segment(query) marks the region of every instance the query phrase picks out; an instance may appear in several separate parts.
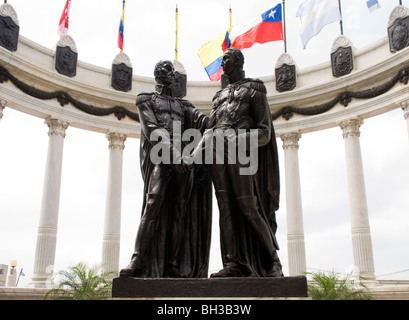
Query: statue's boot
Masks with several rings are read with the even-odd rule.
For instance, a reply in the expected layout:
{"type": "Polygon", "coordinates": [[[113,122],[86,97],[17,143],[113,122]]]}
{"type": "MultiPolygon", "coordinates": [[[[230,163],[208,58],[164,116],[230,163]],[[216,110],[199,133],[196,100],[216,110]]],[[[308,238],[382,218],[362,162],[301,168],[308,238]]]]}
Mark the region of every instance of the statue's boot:
{"type": "Polygon", "coordinates": [[[269,277],[283,277],[284,275],[282,271],[282,266],[278,256],[276,252],[273,258],[272,264],[270,269],[267,275],[269,277]]]}
{"type": "Polygon", "coordinates": [[[235,258],[229,255],[228,255],[223,258],[224,263],[224,268],[220,270],[216,273],[212,273],[209,277],[243,277],[244,275],[241,270],[235,258]]]}
{"type": "Polygon", "coordinates": [[[142,262],[140,256],[136,253],[135,253],[132,258],[131,261],[128,266],[122,269],[119,274],[121,278],[122,277],[137,277],[141,274],[142,270],[142,262]]]}

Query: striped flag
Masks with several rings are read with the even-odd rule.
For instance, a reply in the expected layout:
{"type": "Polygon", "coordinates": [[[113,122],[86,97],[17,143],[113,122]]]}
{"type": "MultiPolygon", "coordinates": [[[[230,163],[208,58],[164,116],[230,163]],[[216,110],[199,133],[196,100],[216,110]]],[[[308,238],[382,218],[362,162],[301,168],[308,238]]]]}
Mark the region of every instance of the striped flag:
{"type": "Polygon", "coordinates": [[[296,16],[300,18],[300,28],[301,26],[300,34],[304,49],[305,49],[307,44],[310,39],[318,34],[326,25],[336,21],[340,21],[341,19],[339,4],[337,0],[305,0],[299,7],[296,16]]]}
{"type": "Polygon", "coordinates": [[[225,42],[226,32],[222,32],[219,36],[212,40],[207,43],[200,48],[197,53],[208,76],[211,81],[217,81],[221,79],[221,75],[222,71],[221,63],[223,56],[224,52],[222,48],[225,42]]]}
{"type": "Polygon", "coordinates": [[[124,35],[124,14],[125,4],[125,0],[123,1],[123,5],[122,14],[119,27],[118,38],[118,47],[121,51],[121,52],[123,51],[124,35]]]}
{"type": "Polygon", "coordinates": [[[378,8],[380,8],[380,5],[378,1],[376,0],[367,0],[366,2],[367,6],[370,11],[371,12],[372,12],[378,8]]]}
{"type": "Polygon", "coordinates": [[[71,0],[67,0],[59,22],[58,30],[58,34],[61,36],[68,33],[69,23],[69,14],[71,2],[71,0]]]}

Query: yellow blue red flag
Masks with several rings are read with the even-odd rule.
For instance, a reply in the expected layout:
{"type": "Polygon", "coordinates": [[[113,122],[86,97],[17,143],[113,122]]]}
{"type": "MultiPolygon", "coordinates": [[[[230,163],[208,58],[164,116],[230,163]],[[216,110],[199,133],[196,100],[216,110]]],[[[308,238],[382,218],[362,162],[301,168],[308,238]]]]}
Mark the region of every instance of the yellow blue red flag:
{"type": "Polygon", "coordinates": [[[124,17],[125,1],[123,1],[123,5],[122,14],[119,27],[118,38],[118,48],[122,51],[123,51],[124,35],[124,17]]]}
{"type": "Polygon", "coordinates": [[[211,81],[216,81],[220,80],[221,76],[222,70],[221,64],[224,52],[223,49],[223,45],[225,44],[226,32],[222,32],[219,36],[212,40],[208,42],[199,49],[197,53],[208,76],[211,81]]]}

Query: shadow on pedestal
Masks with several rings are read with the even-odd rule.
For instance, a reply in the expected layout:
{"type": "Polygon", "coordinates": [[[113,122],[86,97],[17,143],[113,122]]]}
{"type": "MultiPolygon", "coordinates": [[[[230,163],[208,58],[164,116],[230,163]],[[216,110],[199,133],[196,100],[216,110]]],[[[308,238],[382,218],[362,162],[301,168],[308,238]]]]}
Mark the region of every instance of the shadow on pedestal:
{"type": "Polygon", "coordinates": [[[202,297],[218,298],[223,297],[235,298],[239,297],[243,298],[248,297],[270,297],[274,298],[307,297],[307,280],[305,276],[298,276],[294,277],[268,278],[202,278],[198,279],[150,278],[117,277],[113,281],[112,298],[162,298],[183,297],[187,298],[202,297]]]}

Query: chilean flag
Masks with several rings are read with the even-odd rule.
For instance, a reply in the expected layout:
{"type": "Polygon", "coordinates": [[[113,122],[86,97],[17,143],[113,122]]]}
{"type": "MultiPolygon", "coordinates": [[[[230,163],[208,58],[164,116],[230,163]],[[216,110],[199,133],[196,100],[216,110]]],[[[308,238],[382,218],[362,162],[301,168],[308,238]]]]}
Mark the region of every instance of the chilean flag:
{"type": "Polygon", "coordinates": [[[260,43],[260,44],[273,41],[283,40],[283,31],[282,6],[281,3],[263,13],[248,23],[241,25],[233,25],[230,34],[230,40],[233,47],[241,50],[246,48],[250,48],[254,43],[260,43]]]}

